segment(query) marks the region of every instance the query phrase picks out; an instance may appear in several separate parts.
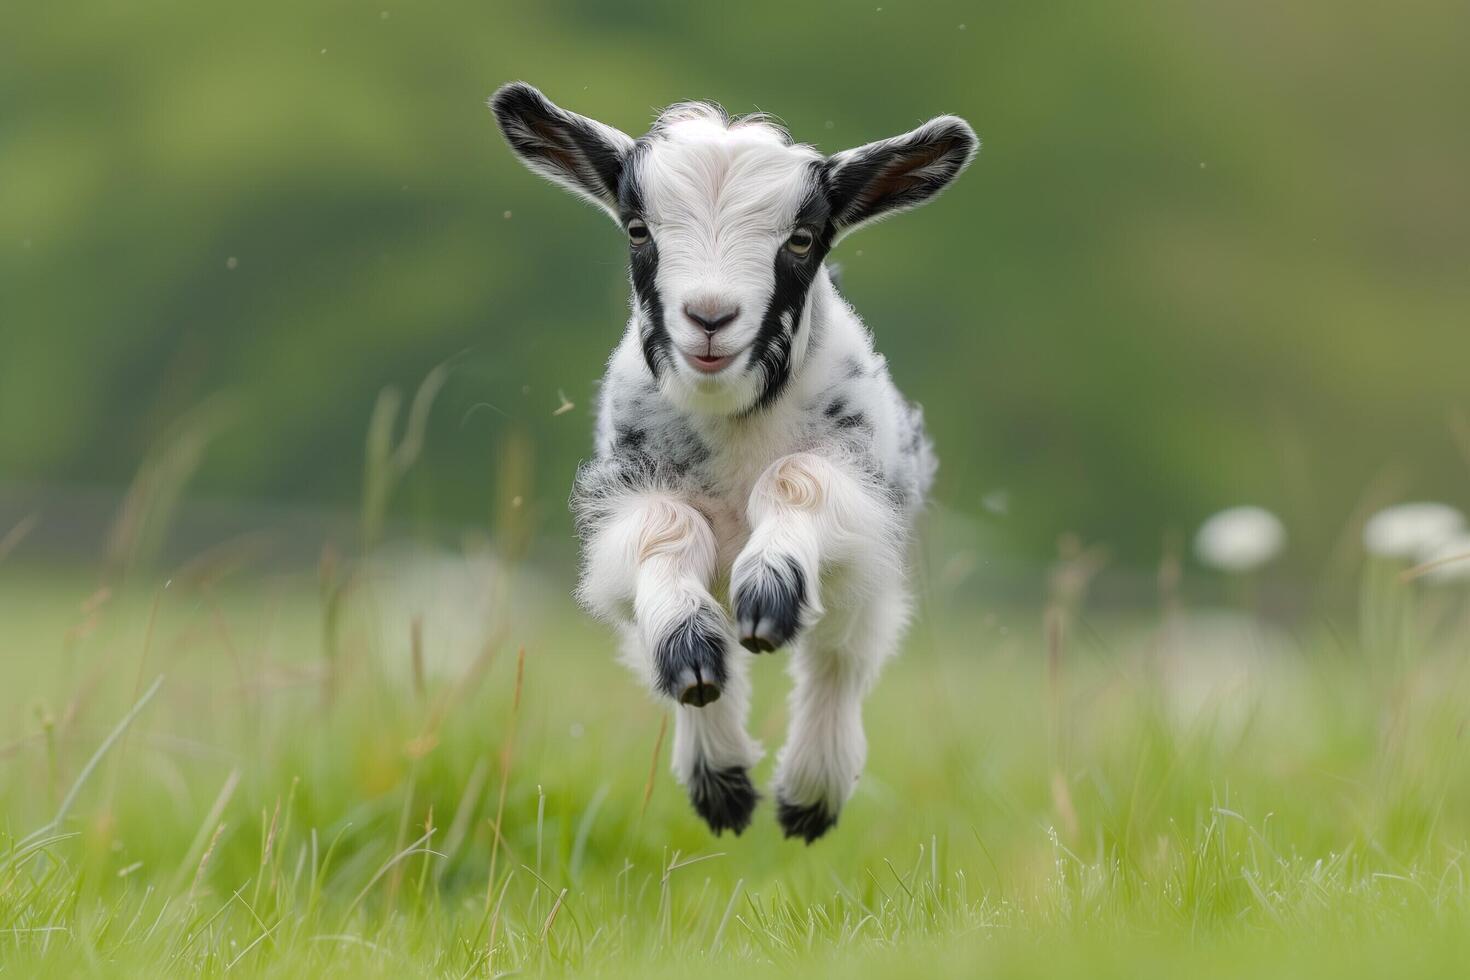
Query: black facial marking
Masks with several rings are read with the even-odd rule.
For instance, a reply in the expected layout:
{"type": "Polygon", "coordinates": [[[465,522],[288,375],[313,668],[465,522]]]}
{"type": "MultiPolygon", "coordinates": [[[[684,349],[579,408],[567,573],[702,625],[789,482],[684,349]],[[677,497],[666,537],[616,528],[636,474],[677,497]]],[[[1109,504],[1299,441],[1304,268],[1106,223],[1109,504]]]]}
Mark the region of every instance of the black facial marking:
{"type": "Polygon", "coordinates": [[[821,802],[809,805],[800,805],[778,799],[777,813],[779,821],[787,838],[800,837],[809,845],[822,836],[837,822],[837,816],[827,810],[826,805],[821,802]]]}
{"type": "Polygon", "coordinates": [[[656,646],[654,659],[657,685],[661,692],[684,703],[702,706],[717,699],[726,681],[725,656],[725,634],[713,610],[702,609],[696,614],[674,626],[656,646]]]}
{"type": "Polygon", "coordinates": [[[799,628],[802,608],[806,600],[806,577],[795,559],[787,554],[781,567],[763,563],[742,579],[733,598],[738,634],[741,645],[752,652],[771,652],[788,644],[799,628]]]}
{"type": "Polygon", "coordinates": [[[729,828],[738,836],[747,828],[759,797],[751,781],[747,770],[739,767],[714,768],[702,759],[697,761],[688,783],[688,793],[694,809],[717,836],[729,828]]]}
{"type": "MultiPolygon", "coordinates": [[[[630,244],[630,277],[642,325],[640,338],[644,359],[656,379],[672,359],[672,340],[664,324],[663,303],[657,286],[658,242],[652,238],[640,245],[630,244]]],[[[638,141],[623,170],[618,189],[619,213],[624,224],[636,217],[641,218],[644,212],[644,202],[638,176],[637,160],[647,149],[647,139],[638,141]]]]}
{"type": "Polygon", "coordinates": [[[778,248],[774,260],[774,289],[752,348],[750,364],[761,372],[763,381],[762,391],[751,411],[755,411],[769,404],[779,397],[789,381],[791,371],[790,356],[795,334],[800,328],[809,290],[835,237],[835,230],[830,220],[831,211],[823,185],[822,172],[824,164],[813,164],[809,174],[811,187],[797,214],[795,225],[817,229],[812,246],[805,255],[797,255],[783,245],[778,248]],[[783,315],[789,318],[789,328],[783,321],[783,315]]]}
{"type": "Polygon", "coordinates": [[[861,412],[856,412],[839,417],[835,419],[835,425],[840,429],[850,429],[866,427],[867,423],[866,416],[861,412]]]}
{"type": "Polygon", "coordinates": [[[845,399],[841,397],[836,397],[826,408],[823,413],[829,418],[836,418],[844,412],[846,407],[845,399]]]}

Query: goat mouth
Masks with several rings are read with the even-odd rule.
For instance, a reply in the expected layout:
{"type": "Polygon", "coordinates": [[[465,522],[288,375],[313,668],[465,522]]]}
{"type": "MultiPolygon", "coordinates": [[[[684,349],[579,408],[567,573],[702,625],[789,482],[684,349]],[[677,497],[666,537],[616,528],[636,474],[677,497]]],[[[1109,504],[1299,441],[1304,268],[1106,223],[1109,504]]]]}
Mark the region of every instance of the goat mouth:
{"type": "Polygon", "coordinates": [[[704,374],[712,375],[721,371],[735,359],[735,355],[710,356],[685,352],[685,357],[689,364],[697,371],[704,374]]]}

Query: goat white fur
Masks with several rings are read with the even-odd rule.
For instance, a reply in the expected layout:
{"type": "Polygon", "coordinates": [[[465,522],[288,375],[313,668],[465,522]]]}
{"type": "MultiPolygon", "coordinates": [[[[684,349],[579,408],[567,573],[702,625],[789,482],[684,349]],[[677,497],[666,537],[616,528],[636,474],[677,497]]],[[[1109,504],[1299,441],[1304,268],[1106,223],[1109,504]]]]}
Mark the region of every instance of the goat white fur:
{"type": "Polygon", "coordinates": [[[747,732],[749,651],[790,650],[790,731],[777,761],[774,788],[782,828],[810,843],[834,825],[864,766],[866,750],[860,707],[883,662],[897,650],[910,610],[905,564],[912,528],[936,467],[919,410],[899,394],[865,327],[835,288],[823,260],[834,243],[853,228],[924,202],[948,185],[972,160],[979,143],[963,119],[941,116],[904,135],[825,157],[761,117],[730,118],[717,107],[697,102],[672,107],[639,139],[557,107],[531,86],[514,82],[492,96],[491,105],[506,139],[528,167],[607,210],[630,237],[631,316],[602,383],[594,458],[580,469],[572,501],[585,551],[579,597],[588,609],[619,627],[624,659],[677,714],[672,769],[713,831],[745,829],[758,799],[748,774],[763,752],[747,732]]]}

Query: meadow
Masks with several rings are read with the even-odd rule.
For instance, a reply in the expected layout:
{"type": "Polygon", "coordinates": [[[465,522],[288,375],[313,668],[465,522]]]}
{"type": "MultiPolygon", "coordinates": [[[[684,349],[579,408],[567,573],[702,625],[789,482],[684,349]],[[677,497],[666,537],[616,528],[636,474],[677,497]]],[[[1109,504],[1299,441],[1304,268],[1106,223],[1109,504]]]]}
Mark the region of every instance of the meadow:
{"type": "MultiPolygon", "coordinates": [[[[1470,771],[1464,758],[1470,705],[1470,612],[1464,592],[1402,581],[1393,568],[1367,566],[1358,609],[1300,617],[1288,629],[1253,613],[1248,589],[1233,608],[1201,606],[1164,586],[1154,610],[1116,611],[1086,603],[1087,553],[1054,568],[1045,603],[984,604],[926,585],[917,628],[868,705],[869,768],[835,831],[811,847],[782,839],[768,799],[743,837],[711,837],[669,776],[663,714],[612,659],[610,638],[569,604],[559,577],[500,561],[471,545],[462,553],[391,552],[360,562],[327,551],[316,570],[258,568],[239,544],[212,550],[167,572],[92,573],[0,563],[0,695],[6,724],[0,754],[0,969],[12,976],[836,976],[1164,976],[1460,974],[1470,954],[1470,771]]],[[[772,755],[784,728],[782,654],[757,662],[753,727],[772,755]]]]}
{"type": "MultiPolygon", "coordinates": [[[[0,34],[0,976],[607,977],[1340,976],[1470,974],[1470,587],[1364,557],[1369,514],[1402,500],[1442,500],[1469,511],[1470,197],[1464,2],[1340,3],[840,4],[457,0],[428,4],[11,3],[0,34]],[[612,659],[612,637],[570,602],[575,550],[566,500],[629,296],[623,234],[578,202],[526,174],[496,130],[485,97],[513,78],[533,82],[566,107],[640,134],[660,107],[692,98],[770,112],[826,154],[903,131],[940,112],[969,119],[985,149],[943,201],[841,243],[832,259],[905,394],[922,403],[942,461],[920,553],[915,626],[868,704],[869,765],[836,830],[810,847],[781,838],[768,791],[745,835],[712,837],[670,776],[664,713],[612,659]],[[1224,574],[1185,545],[1207,518],[1244,503],[1268,510],[1284,532],[1254,573],[1224,574]]],[[[786,724],[783,654],[758,660],[752,727],[767,749],[756,782],[767,784],[786,724]]]]}

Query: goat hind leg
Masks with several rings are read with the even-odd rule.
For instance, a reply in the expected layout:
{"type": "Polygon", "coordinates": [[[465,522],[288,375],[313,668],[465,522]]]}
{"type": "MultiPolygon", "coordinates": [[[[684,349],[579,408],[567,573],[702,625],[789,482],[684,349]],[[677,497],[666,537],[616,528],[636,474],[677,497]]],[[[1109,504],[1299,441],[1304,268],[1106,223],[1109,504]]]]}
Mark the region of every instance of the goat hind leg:
{"type": "Polygon", "coordinates": [[[728,829],[738,834],[747,826],[758,797],[747,773],[763,752],[745,731],[749,694],[744,654],[734,650],[727,618],[708,591],[715,567],[715,541],[707,521],[693,507],[671,494],[647,493],[629,496],[610,507],[589,548],[582,592],[587,604],[610,615],[631,600],[632,620],[624,623],[624,659],[645,677],[654,692],[675,702],[674,775],[687,789],[694,808],[716,834],[728,829]]]}
{"type": "Polygon", "coordinates": [[[787,740],[779,755],[775,780],[778,819],[787,837],[800,837],[810,844],[832,828],[856,785],[866,761],[867,743],[862,720],[862,704],[884,661],[896,651],[906,618],[907,602],[902,590],[893,586],[858,606],[835,607],[800,643],[789,664],[794,683],[789,699],[791,720],[787,740]]]}
{"type": "Polygon", "coordinates": [[[694,809],[717,835],[729,829],[738,835],[747,827],[759,797],[748,773],[763,754],[760,744],[750,738],[746,730],[750,690],[747,656],[738,651],[727,663],[724,686],[717,702],[700,707],[676,706],[672,766],[677,779],[686,787],[694,809]]]}

